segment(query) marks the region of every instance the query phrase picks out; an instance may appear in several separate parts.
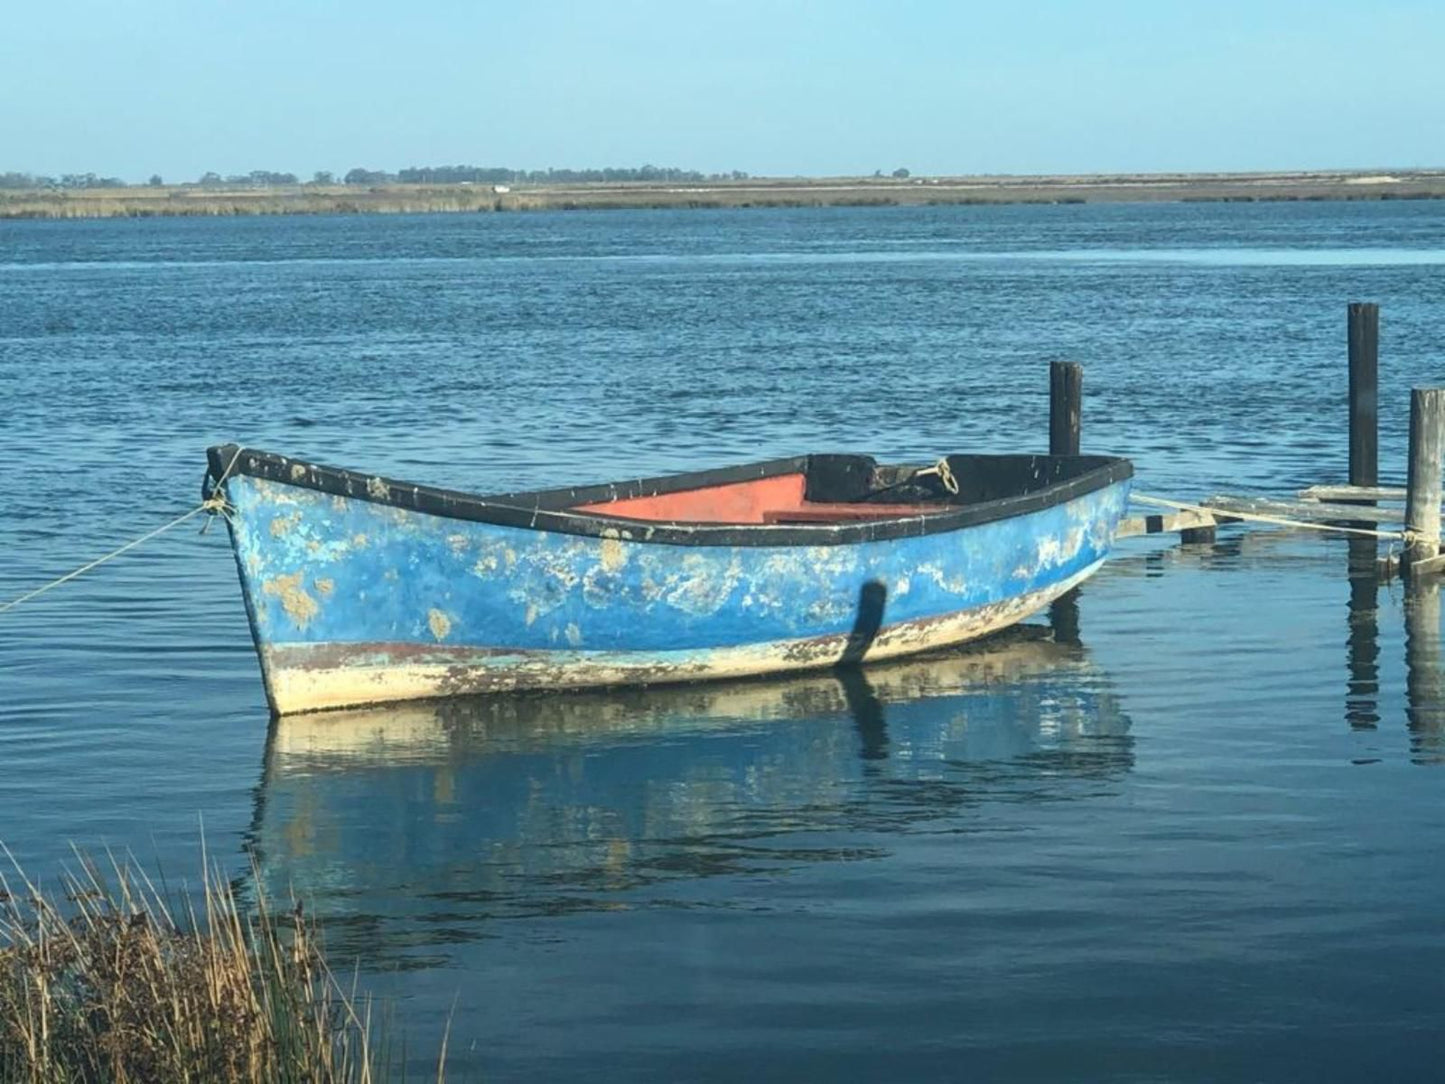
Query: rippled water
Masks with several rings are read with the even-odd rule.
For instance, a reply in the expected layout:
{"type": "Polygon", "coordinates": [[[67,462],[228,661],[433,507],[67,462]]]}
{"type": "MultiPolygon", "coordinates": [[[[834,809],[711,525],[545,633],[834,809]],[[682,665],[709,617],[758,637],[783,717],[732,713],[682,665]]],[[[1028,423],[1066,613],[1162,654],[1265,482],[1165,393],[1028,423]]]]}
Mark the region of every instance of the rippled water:
{"type": "MultiPolygon", "coordinates": [[[[297,888],[328,921],[328,943],[391,996],[423,1066],[449,1014],[456,1067],[498,1079],[1286,1079],[1433,1078],[1445,1049],[1445,752],[1438,602],[1372,584],[1368,552],[1333,539],[1232,531],[1208,548],[1130,541],[1079,598],[1076,641],[1046,623],[970,652],[836,676],[696,689],[493,700],[269,723],[224,533],[185,527],[0,619],[0,837],[32,872],[51,877],[74,845],[128,849],[175,877],[198,867],[198,838],[248,885],[251,854],[267,889],[297,888]]],[[[1064,356],[1086,364],[1085,447],[1131,454],[1144,492],[1283,491],[1345,475],[1344,303],[1382,303],[1382,474],[1402,476],[1408,387],[1444,383],[1445,209],[1424,203],[706,211],[0,224],[0,599],[10,598],[195,505],[206,444],[228,441],[479,491],[617,477],[820,449],[927,458],[946,450],[1035,450],[1046,442],[1047,360],[1064,356]]]]}

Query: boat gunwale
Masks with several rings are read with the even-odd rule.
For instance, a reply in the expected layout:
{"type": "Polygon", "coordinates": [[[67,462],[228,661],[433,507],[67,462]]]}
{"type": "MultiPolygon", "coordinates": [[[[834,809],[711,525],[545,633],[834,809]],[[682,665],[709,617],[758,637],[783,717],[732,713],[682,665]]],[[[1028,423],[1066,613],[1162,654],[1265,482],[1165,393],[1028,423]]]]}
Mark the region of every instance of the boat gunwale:
{"type": "Polygon", "coordinates": [[[772,547],[850,545],[948,532],[1013,518],[1054,507],[1132,478],[1132,463],[1124,457],[961,453],[948,459],[990,460],[1087,461],[1090,465],[1078,475],[1033,490],[920,514],[832,524],[727,524],[645,520],[602,513],[570,511],[573,506],[665,494],[798,473],[807,474],[811,456],[805,455],[696,471],[594,485],[480,495],[317,464],[235,444],[210,446],[205,488],[236,474],[433,516],[517,528],[663,545],[772,547]]]}

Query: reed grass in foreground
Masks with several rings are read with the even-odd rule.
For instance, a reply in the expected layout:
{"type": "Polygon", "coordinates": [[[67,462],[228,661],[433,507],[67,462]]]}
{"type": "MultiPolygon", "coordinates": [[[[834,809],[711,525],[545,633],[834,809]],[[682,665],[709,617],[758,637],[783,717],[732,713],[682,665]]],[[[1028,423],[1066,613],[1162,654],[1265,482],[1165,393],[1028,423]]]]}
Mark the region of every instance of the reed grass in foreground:
{"type": "Polygon", "coordinates": [[[186,903],[179,914],[148,877],[113,859],[107,871],[83,859],[83,874],[67,876],[62,901],[46,895],[21,874],[12,883],[0,875],[0,1080],[30,1084],[160,1084],[164,1082],[324,1084],[381,1081],[387,1075],[373,1048],[369,1001],[340,986],[321,954],[317,928],[299,907],[278,913],[260,899],[254,913],[243,910],[230,886],[215,870],[205,871],[202,914],[186,903]]]}

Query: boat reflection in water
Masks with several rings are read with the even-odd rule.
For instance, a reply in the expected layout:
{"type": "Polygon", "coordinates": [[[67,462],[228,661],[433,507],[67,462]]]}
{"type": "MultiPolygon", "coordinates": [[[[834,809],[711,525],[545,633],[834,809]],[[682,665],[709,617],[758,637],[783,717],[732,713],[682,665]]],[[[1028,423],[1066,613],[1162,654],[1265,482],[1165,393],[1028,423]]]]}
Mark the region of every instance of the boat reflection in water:
{"type": "Polygon", "coordinates": [[[770,872],[810,862],[886,855],[890,831],[966,828],[975,808],[1010,802],[1061,800],[1094,793],[1133,764],[1129,724],[1106,680],[1078,646],[1058,644],[1042,628],[1024,627],[971,648],[855,671],[765,681],[551,695],[523,694],[281,718],[272,725],[251,842],[267,891],[279,896],[293,890],[370,953],[476,936],[479,919],[644,904],[659,886],[714,874],[770,872]]]}

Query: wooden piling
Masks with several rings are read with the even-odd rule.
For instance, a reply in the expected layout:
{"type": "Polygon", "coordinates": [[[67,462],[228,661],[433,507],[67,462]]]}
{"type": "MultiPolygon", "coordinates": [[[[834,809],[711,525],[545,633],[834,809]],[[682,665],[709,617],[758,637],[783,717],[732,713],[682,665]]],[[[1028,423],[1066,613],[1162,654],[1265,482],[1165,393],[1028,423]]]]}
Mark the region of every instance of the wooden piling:
{"type": "MultiPolygon", "coordinates": [[[[1080,454],[1082,404],[1082,364],[1054,360],[1050,365],[1050,406],[1049,455],[1075,456],[1080,454]]],[[[1061,643],[1075,644],[1079,643],[1077,594],[1077,587],[1053,602],[1049,610],[1056,640],[1061,643]]]]}
{"type": "Polygon", "coordinates": [[[1379,308],[1377,304],[1356,302],[1348,305],[1349,413],[1349,483],[1353,486],[1376,486],[1378,482],[1378,350],[1379,308]]]}
{"type": "Polygon", "coordinates": [[[1407,573],[1432,571],[1440,552],[1442,456],[1445,452],[1445,388],[1417,388],[1412,391],[1409,436],[1406,524],[1412,535],[1406,550],[1407,573]]]}
{"type": "Polygon", "coordinates": [[[1050,363],[1050,455],[1078,455],[1080,451],[1082,392],[1082,365],[1071,362],[1055,361],[1050,363]]]}

